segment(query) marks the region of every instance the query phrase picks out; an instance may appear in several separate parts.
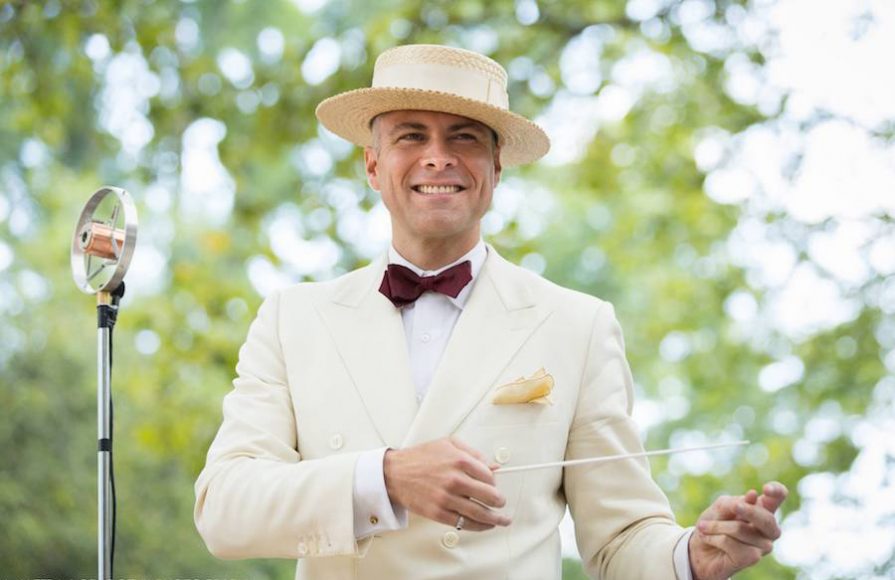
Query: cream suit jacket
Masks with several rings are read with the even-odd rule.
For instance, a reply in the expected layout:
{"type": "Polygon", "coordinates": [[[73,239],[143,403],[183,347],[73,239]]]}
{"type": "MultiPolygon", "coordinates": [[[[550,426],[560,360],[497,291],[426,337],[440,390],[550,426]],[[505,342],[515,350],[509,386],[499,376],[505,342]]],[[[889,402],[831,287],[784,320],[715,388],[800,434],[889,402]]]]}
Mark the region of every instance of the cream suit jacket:
{"type": "Polygon", "coordinates": [[[589,573],[599,579],[674,579],[672,550],[684,532],[675,523],[665,497],[652,480],[644,459],[497,475],[497,484],[506,497],[511,526],[480,533],[460,531],[411,514],[408,528],[356,541],[353,529],[353,481],[355,462],[362,451],[385,446],[401,448],[452,435],[509,466],[642,451],[636,427],[631,418],[632,384],[620,329],[609,303],[558,286],[503,259],[491,248],[421,405],[415,398],[400,311],[377,291],[386,264],[385,255],[371,265],[326,282],[300,284],[274,294],[263,303],[240,352],[234,388],[223,400],[223,421],[196,484],[195,522],[210,551],[221,558],[298,558],[297,579],[559,579],[562,571],[558,526],[568,504],[576,524],[578,546],[589,573]],[[497,387],[542,368],[555,378],[551,404],[495,404],[490,401],[497,387]]]}

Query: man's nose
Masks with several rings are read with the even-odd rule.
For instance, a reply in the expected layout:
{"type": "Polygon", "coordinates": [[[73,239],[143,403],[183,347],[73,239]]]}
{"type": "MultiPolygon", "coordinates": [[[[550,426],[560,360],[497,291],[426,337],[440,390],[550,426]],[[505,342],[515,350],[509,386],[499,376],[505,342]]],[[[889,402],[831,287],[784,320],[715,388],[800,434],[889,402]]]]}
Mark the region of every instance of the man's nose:
{"type": "Polygon", "coordinates": [[[456,156],[445,141],[437,139],[431,139],[427,145],[420,161],[428,168],[438,170],[443,170],[449,167],[455,166],[457,162],[456,156]]]}

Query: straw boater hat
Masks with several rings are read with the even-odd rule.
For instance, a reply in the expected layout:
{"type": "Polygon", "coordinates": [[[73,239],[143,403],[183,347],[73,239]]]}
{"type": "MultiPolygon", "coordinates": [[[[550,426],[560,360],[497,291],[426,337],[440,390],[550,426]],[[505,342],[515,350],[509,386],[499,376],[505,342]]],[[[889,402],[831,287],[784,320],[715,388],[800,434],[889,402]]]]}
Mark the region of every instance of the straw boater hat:
{"type": "Polygon", "coordinates": [[[474,119],[492,128],[498,134],[502,165],[509,166],[532,162],[543,156],[549,150],[549,140],[542,128],[523,117],[508,110],[507,73],[498,63],[487,57],[467,50],[435,45],[406,45],[384,51],[376,60],[371,88],[358,89],[339,94],[322,101],[316,109],[317,118],[330,131],[360,146],[372,146],[371,122],[378,114],[398,110],[422,110],[449,113],[474,119]]]}

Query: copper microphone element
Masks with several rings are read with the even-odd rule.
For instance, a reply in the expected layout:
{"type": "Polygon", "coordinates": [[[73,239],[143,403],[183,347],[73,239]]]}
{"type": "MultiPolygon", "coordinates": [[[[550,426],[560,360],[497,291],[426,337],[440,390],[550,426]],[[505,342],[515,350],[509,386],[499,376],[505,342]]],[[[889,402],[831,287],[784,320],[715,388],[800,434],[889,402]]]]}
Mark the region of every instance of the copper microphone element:
{"type": "Polygon", "coordinates": [[[121,253],[126,236],[125,230],[113,228],[102,222],[93,221],[82,228],[78,235],[78,243],[83,253],[110,260],[117,260],[121,253]]]}
{"type": "Polygon", "coordinates": [[[90,294],[113,293],[122,282],[134,252],[137,234],[137,213],[132,198],[126,190],[115,187],[102,187],[91,196],[82,211],[74,231],[71,246],[71,268],[76,285],[84,292],[90,294]]]}

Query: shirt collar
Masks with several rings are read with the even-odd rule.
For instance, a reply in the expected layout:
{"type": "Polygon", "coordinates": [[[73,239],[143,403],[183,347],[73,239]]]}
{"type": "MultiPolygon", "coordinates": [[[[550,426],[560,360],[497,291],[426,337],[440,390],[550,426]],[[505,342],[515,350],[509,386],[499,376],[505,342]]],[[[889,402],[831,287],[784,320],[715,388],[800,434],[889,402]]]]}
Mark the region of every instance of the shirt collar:
{"type": "Polygon", "coordinates": [[[463,309],[473,286],[487,256],[487,247],[481,237],[475,247],[463,256],[453,262],[435,270],[425,270],[413,264],[398,253],[393,244],[389,246],[388,255],[389,263],[401,265],[410,269],[419,276],[430,276],[435,275],[455,265],[467,260],[471,261],[471,268],[472,280],[461,291],[456,298],[444,296],[459,308],[463,309]]]}

